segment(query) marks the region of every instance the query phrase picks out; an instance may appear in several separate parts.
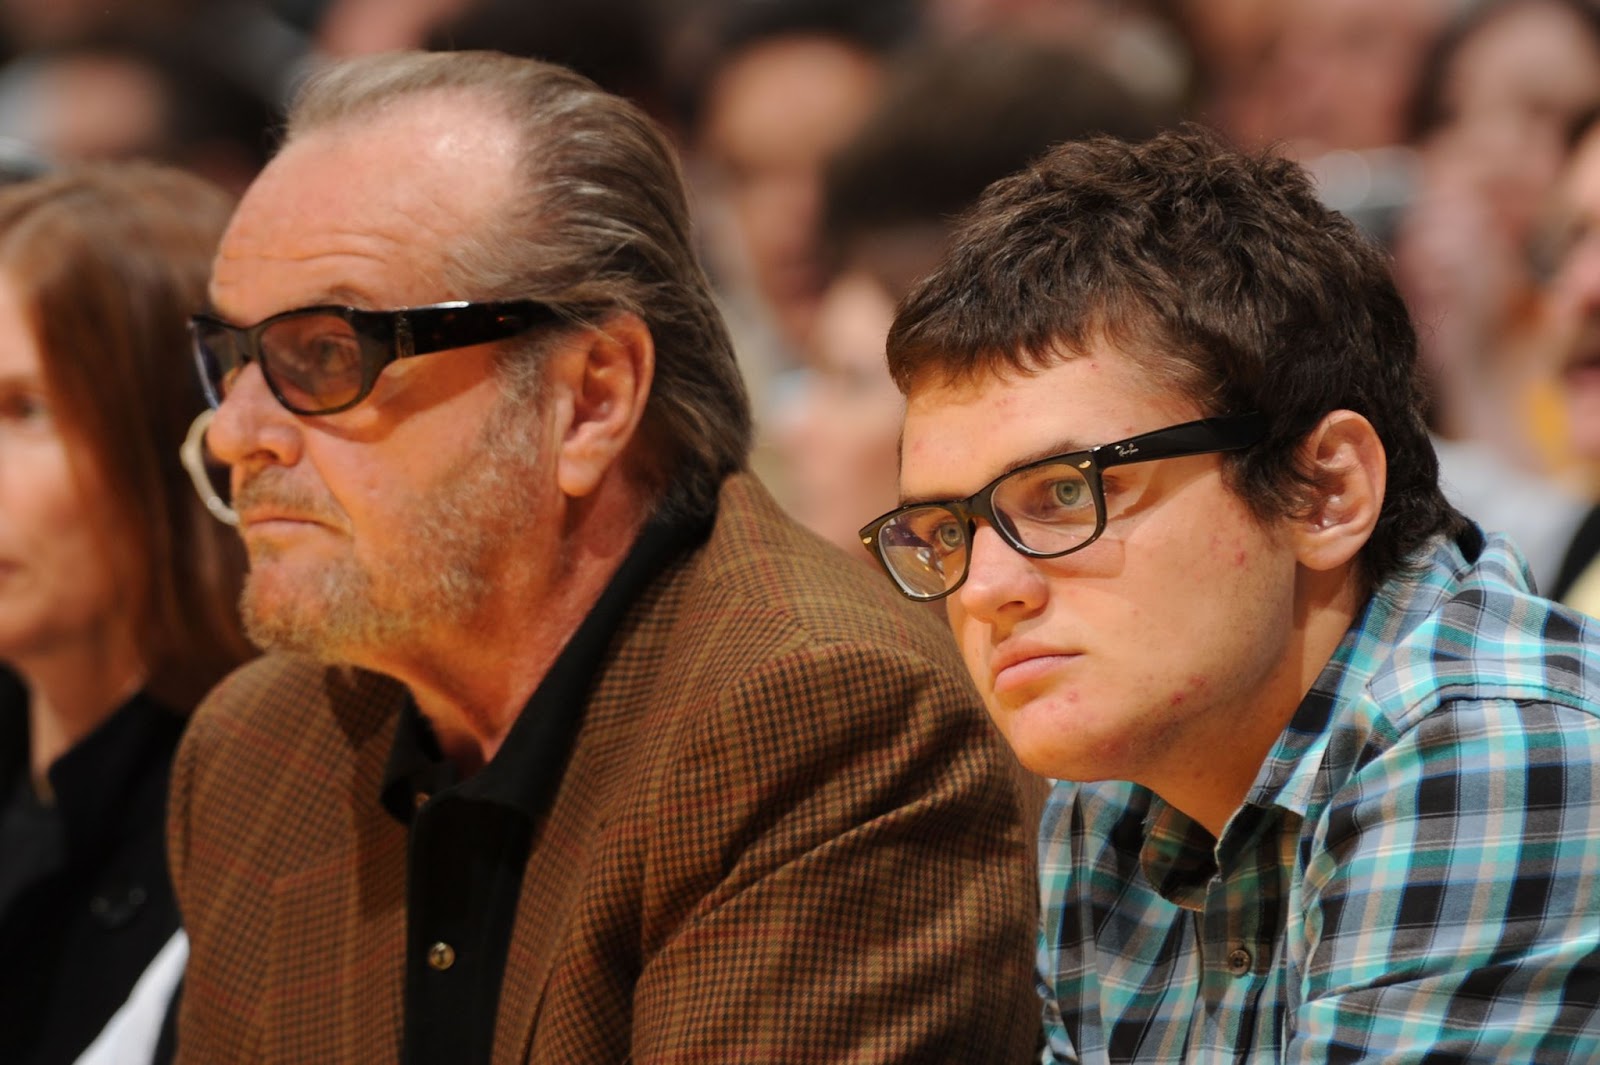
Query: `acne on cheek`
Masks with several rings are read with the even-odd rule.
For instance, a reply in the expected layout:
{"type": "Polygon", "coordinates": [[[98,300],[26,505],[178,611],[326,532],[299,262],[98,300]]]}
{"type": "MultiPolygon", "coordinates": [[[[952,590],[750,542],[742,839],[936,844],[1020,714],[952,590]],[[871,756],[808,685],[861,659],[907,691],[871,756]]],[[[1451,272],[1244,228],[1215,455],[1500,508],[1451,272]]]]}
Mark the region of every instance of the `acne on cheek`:
{"type": "Polygon", "coordinates": [[[1220,536],[1213,534],[1210,543],[1210,552],[1213,558],[1222,559],[1229,559],[1234,568],[1245,568],[1249,561],[1249,552],[1242,546],[1226,544],[1220,536]]]}
{"type": "Polygon", "coordinates": [[[1191,695],[1198,696],[1209,685],[1206,677],[1196,674],[1192,674],[1187,678],[1183,689],[1175,692],[1169,697],[1169,706],[1176,708],[1185,703],[1191,695]]]}

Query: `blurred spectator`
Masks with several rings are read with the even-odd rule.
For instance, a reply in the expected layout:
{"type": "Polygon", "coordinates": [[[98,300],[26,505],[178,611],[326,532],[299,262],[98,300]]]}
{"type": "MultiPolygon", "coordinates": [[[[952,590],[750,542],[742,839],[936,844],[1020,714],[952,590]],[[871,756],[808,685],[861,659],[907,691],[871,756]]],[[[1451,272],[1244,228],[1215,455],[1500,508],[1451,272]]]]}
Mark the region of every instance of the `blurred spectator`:
{"type": "Polygon", "coordinates": [[[1062,46],[991,35],[910,52],[892,73],[882,103],[826,170],[823,240],[834,275],[822,298],[806,366],[786,392],[776,437],[784,500],[799,520],[866,562],[857,531],[866,519],[893,506],[897,494],[898,438],[903,400],[887,373],[883,347],[895,304],[914,280],[936,265],[956,216],[970,205],[990,182],[1018,170],[1052,144],[1098,132],[1138,140],[1151,135],[1166,118],[1092,60],[1062,46]]]}
{"type": "Polygon", "coordinates": [[[887,55],[912,31],[908,4],[859,4],[852,0],[779,0],[730,6],[695,65],[695,82],[684,90],[681,107],[706,259],[724,306],[756,409],[758,433],[764,432],[773,378],[793,365],[809,339],[824,280],[816,242],[823,169],[828,159],[859,127],[878,99],[887,55]]]}
{"type": "MultiPolygon", "coordinates": [[[[1558,189],[1558,210],[1553,258],[1557,270],[1550,286],[1549,303],[1562,348],[1561,382],[1573,452],[1600,467],[1600,112],[1591,111],[1578,125],[1575,147],[1558,189]]],[[[1590,615],[1600,618],[1600,506],[1588,512],[1574,537],[1550,595],[1590,615]]]]}
{"type": "Polygon", "coordinates": [[[1274,104],[1264,87],[1284,11],[1281,0],[1172,0],[1170,8],[1192,52],[1193,74],[1192,115],[1239,144],[1259,144],[1270,138],[1274,104]]]}
{"type": "Polygon", "coordinates": [[[279,7],[293,8],[293,17],[308,28],[314,53],[322,58],[340,58],[406,49],[493,50],[560,63],[589,77],[605,89],[630,98],[660,120],[670,117],[661,43],[663,23],[659,0],[587,0],[582,5],[559,0],[314,0],[279,0],[279,7]]]}
{"type": "Polygon", "coordinates": [[[1548,588],[1582,507],[1582,500],[1554,483],[1540,439],[1539,411],[1554,403],[1528,255],[1536,211],[1547,199],[1566,151],[1567,129],[1578,114],[1600,101],[1600,15],[1579,0],[1497,0],[1477,6],[1446,28],[1424,61],[1410,123],[1418,154],[1418,181],[1394,235],[1397,280],[1418,325],[1422,364],[1431,384],[1430,422],[1437,435],[1444,480],[1454,504],[1490,528],[1509,532],[1530,559],[1541,587],[1548,588]]]}
{"type": "Polygon", "coordinates": [[[0,190],[0,951],[14,962],[0,976],[0,1059],[11,1065],[72,1062],[105,1029],[97,1049],[124,1063],[147,1060],[161,1030],[186,949],[166,869],[163,828],[168,769],[186,714],[219,676],[249,655],[234,611],[243,563],[237,539],[202,509],[177,462],[178,445],[204,400],[187,364],[186,315],[202,303],[211,258],[231,203],[220,190],[188,174],[141,165],[71,171],[0,190]]]}
{"type": "Polygon", "coordinates": [[[340,58],[419,48],[452,20],[468,12],[479,0],[327,0],[310,13],[314,21],[316,49],[324,55],[340,58]]]}
{"type": "Polygon", "coordinates": [[[1147,0],[925,0],[925,14],[932,32],[939,38],[951,42],[982,35],[1006,34],[1093,55],[1100,67],[1154,106],[1175,106],[1187,96],[1194,73],[1192,53],[1169,9],[1172,4],[1147,0]]]}
{"type": "Polygon", "coordinates": [[[0,0],[0,38],[15,51],[31,51],[68,45],[108,33],[145,32],[170,32],[184,25],[205,6],[219,0],[0,0]]]}
{"type": "Polygon", "coordinates": [[[27,144],[48,159],[64,163],[140,159],[168,163],[196,173],[237,193],[265,162],[270,146],[271,106],[264,100],[220,75],[181,41],[168,44],[146,36],[103,36],[36,52],[13,61],[0,72],[0,136],[27,144]]]}
{"type": "Polygon", "coordinates": [[[1284,140],[1296,156],[1305,161],[1332,150],[1360,151],[1396,145],[1405,141],[1406,113],[1423,55],[1462,0],[1282,0],[1279,30],[1262,87],[1271,110],[1263,131],[1269,141],[1284,140]]]}
{"type": "Polygon", "coordinates": [[[1516,464],[1537,469],[1524,409],[1518,409],[1538,364],[1527,353],[1535,304],[1528,252],[1536,211],[1546,202],[1566,152],[1567,131],[1576,117],[1600,101],[1600,14],[1580,0],[1500,0],[1479,5],[1441,36],[1424,65],[1410,125],[1420,158],[1420,182],[1396,235],[1397,278],[1420,327],[1424,362],[1435,383],[1433,423],[1448,438],[1479,437],[1498,445],[1516,464]]]}

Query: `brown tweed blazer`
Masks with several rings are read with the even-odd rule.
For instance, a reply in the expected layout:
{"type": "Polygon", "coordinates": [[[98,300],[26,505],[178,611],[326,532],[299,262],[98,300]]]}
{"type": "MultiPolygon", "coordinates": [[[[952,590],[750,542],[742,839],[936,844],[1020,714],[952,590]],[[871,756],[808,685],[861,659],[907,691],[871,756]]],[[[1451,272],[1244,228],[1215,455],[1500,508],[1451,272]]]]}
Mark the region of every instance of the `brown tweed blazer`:
{"type": "MultiPolygon", "coordinates": [[[[1040,1012],[1031,977],[1037,898],[1025,785],[985,718],[947,635],[929,613],[896,601],[885,582],[793,525],[748,476],[729,479],[710,542],[651,583],[615,636],[552,807],[533,844],[511,940],[492,1056],[496,1063],[1021,1062],[1032,1058],[1040,1012]]],[[[179,1061],[199,1065],[239,1062],[396,1062],[402,1025],[406,831],[379,806],[378,794],[403,689],[376,675],[275,655],[241,669],[215,690],[189,727],[174,773],[169,833],[174,878],[192,946],[179,1023],[179,1061]]]]}

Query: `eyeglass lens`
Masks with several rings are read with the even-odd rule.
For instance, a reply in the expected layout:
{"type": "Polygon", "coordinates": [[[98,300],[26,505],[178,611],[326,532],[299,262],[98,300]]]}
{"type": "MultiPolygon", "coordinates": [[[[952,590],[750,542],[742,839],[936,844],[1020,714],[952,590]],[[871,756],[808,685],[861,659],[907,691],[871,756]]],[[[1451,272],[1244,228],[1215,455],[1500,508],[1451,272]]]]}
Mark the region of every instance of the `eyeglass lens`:
{"type": "MultiPolygon", "coordinates": [[[[1061,554],[1091,540],[1099,523],[1096,495],[1082,467],[1064,462],[1027,467],[997,482],[988,502],[1002,537],[1038,555],[1061,554]]],[[[952,589],[965,574],[970,534],[969,519],[944,505],[929,505],[900,511],[881,528],[878,534],[882,557],[901,584],[914,596],[936,596],[952,589]]]]}
{"type": "MultiPolygon", "coordinates": [[[[307,411],[328,409],[352,403],[364,389],[366,370],[362,354],[366,341],[349,321],[339,315],[313,313],[282,318],[264,326],[257,339],[262,371],[276,394],[292,408],[307,411]]],[[[225,326],[205,322],[195,328],[206,386],[213,403],[220,403],[245,363],[240,351],[241,338],[225,326]]]]}
{"type": "Polygon", "coordinates": [[[259,342],[263,371],[284,401],[292,407],[307,410],[327,409],[351,403],[361,392],[364,384],[363,341],[350,322],[339,316],[327,314],[309,314],[279,320],[266,327],[260,335],[259,342]]]}

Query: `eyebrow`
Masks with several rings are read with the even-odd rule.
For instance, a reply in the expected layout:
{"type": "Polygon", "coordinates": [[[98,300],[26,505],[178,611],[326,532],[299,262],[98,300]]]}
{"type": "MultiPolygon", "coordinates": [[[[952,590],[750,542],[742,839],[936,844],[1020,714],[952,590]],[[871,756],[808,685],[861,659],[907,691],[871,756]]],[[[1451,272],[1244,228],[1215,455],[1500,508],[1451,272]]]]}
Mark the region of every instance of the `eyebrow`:
{"type": "MultiPolygon", "coordinates": [[[[998,472],[985,481],[985,485],[1016,470],[1046,459],[1072,454],[1084,453],[1099,445],[1089,445],[1077,440],[1068,439],[1056,441],[1015,458],[998,472]]],[[[933,494],[920,496],[900,496],[900,505],[943,503],[966,497],[948,494],[933,494]]],[[[902,461],[903,459],[903,433],[900,444],[902,461]]]]}
{"type": "MultiPolygon", "coordinates": [[[[363,310],[379,309],[372,305],[376,303],[358,290],[341,285],[337,285],[319,291],[307,302],[264,316],[259,321],[282,313],[312,307],[330,306],[347,307],[363,310]]],[[[219,312],[208,293],[203,303],[201,313],[233,324],[232,318],[219,312]]]]}

